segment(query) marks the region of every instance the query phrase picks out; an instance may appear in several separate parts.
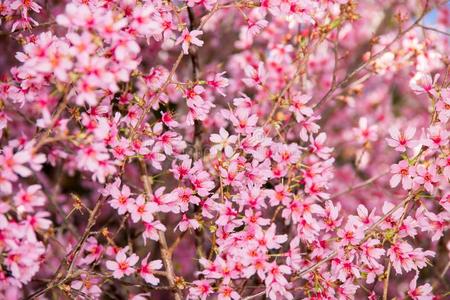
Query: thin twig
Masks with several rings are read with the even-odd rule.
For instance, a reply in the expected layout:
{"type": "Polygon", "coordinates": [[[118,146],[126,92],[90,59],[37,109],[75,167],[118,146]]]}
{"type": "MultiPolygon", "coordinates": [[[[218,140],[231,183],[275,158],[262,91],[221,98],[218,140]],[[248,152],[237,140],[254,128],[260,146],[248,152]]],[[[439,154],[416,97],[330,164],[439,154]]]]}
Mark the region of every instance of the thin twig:
{"type": "Polygon", "coordinates": [[[420,24],[418,26],[426,30],[433,31],[437,33],[444,34],[442,35],[450,36],[450,33],[445,31],[440,30],[436,28],[430,27],[420,24]]]}
{"type": "Polygon", "coordinates": [[[372,177],[360,183],[348,188],[348,189],[338,192],[330,197],[330,199],[333,199],[342,195],[364,187],[374,182],[388,174],[389,174],[389,171],[386,171],[382,173],[372,177]]]}
{"type": "MultiPolygon", "coordinates": [[[[166,277],[168,281],[170,286],[174,289],[175,293],[174,295],[176,300],[182,300],[182,295],[181,291],[177,288],[176,281],[176,277],[173,265],[171,252],[169,249],[164,232],[158,230],[159,243],[161,248],[160,250],[162,259],[165,267],[166,273],[166,277]]],[[[152,189],[147,172],[147,168],[145,162],[140,158],[139,163],[142,175],[141,177],[144,187],[145,191],[148,196],[152,195],[152,189]]]]}

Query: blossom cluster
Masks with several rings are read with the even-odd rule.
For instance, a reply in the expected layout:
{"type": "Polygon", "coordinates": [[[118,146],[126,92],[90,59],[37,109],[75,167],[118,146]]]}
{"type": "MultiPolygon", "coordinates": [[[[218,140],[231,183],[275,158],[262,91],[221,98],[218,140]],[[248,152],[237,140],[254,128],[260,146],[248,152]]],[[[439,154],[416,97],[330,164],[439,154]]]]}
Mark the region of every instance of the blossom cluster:
{"type": "Polygon", "coordinates": [[[70,0],[64,1],[0,0],[0,42],[7,53],[0,63],[0,299],[217,299],[221,300],[280,299],[444,299],[449,296],[450,256],[450,113],[449,6],[441,0],[364,0],[70,0]]]}

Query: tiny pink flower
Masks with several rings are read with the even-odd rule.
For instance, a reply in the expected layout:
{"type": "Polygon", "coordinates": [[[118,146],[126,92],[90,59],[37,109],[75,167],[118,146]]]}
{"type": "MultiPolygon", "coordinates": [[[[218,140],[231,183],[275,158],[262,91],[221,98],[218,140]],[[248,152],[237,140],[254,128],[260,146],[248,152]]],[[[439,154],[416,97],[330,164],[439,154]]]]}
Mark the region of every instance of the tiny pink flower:
{"type": "Polygon", "coordinates": [[[437,73],[433,80],[432,77],[428,74],[426,74],[419,72],[410,80],[409,85],[412,90],[417,94],[421,94],[425,93],[434,95],[435,94],[434,85],[436,84],[439,77],[439,73],[438,75],[437,73]]]}
{"type": "Polygon", "coordinates": [[[443,146],[448,145],[448,131],[444,128],[443,128],[438,125],[432,125],[428,130],[427,138],[424,140],[423,144],[428,147],[432,149],[438,149],[443,146]]]}
{"type": "Polygon", "coordinates": [[[197,30],[189,31],[188,29],[184,29],[181,36],[177,39],[176,44],[182,44],[183,53],[187,55],[189,52],[189,48],[191,44],[198,46],[198,47],[202,47],[204,43],[203,41],[197,38],[198,36],[203,34],[203,31],[199,30],[197,30]]]}
{"type": "Polygon", "coordinates": [[[131,196],[131,192],[129,187],[125,185],[124,184],[121,190],[119,190],[117,185],[113,185],[110,193],[112,198],[109,202],[111,206],[112,207],[118,210],[118,215],[122,215],[129,211],[131,207],[133,204],[134,200],[131,196]]]}
{"type": "Polygon", "coordinates": [[[434,187],[434,185],[438,183],[439,181],[439,176],[437,173],[436,166],[431,164],[428,168],[423,165],[418,165],[416,168],[416,175],[414,178],[414,183],[419,185],[423,185],[426,191],[430,192],[428,193],[433,193],[434,187]]]}
{"type": "Polygon", "coordinates": [[[157,212],[158,211],[158,207],[156,203],[152,202],[147,202],[145,199],[144,195],[140,194],[136,199],[135,202],[130,204],[128,208],[129,213],[130,211],[132,221],[135,223],[140,222],[138,221],[143,220],[145,222],[151,222],[153,219],[153,213],[157,212]]]}
{"type": "Polygon", "coordinates": [[[416,274],[416,275],[409,285],[408,295],[414,300],[431,300],[435,298],[433,294],[432,293],[432,286],[428,283],[425,284],[420,286],[417,286],[418,274],[416,274]]]}
{"type": "Polygon", "coordinates": [[[292,97],[291,102],[289,107],[289,111],[293,112],[298,123],[299,122],[300,122],[313,115],[313,109],[306,105],[311,99],[312,97],[308,95],[303,95],[299,93],[292,97]]]}
{"type": "Polygon", "coordinates": [[[228,132],[223,128],[221,128],[219,132],[219,134],[212,134],[210,137],[210,141],[214,143],[215,145],[211,147],[210,151],[212,155],[217,155],[217,153],[222,151],[222,149],[227,157],[231,157],[233,155],[234,151],[232,146],[231,145],[236,143],[237,141],[237,136],[233,135],[230,136],[228,132]]]}
{"type": "Polygon", "coordinates": [[[192,286],[189,290],[189,296],[193,298],[198,298],[202,300],[206,300],[208,296],[212,294],[214,291],[212,285],[211,286],[212,282],[211,280],[197,280],[192,282],[192,286]]]}
{"type": "Polygon", "coordinates": [[[136,271],[133,267],[139,259],[137,255],[133,253],[133,254],[127,258],[126,253],[129,247],[127,246],[119,251],[116,256],[115,261],[110,260],[106,261],[106,266],[108,270],[113,271],[113,277],[119,279],[124,276],[128,276],[132,274],[136,271]]]}
{"type": "Polygon", "coordinates": [[[417,142],[413,140],[416,130],[414,127],[408,127],[404,132],[400,132],[396,127],[390,127],[389,131],[391,138],[387,138],[386,140],[389,146],[394,147],[396,151],[402,152],[406,151],[407,148],[412,148],[416,146],[417,142]]]}
{"type": "Polygon", "coordinates": [[[154,275],[154,271],[158,270],[162,268],[162,261],[160,260],[154,260],[148,263],[148,259],[150,255],[150,253],[142,260],[140,268],[138,270],[139,275],[148,283],[152,285],[157,285],[161,281],[155,276],[154,275]]]}
{"type": "Polygon", "coordinates": [[[401,180],[403,189],[408,190],[412,188],[413,181],[412,179],[415,175],[415,171],[414,167],[409,165],[409,164],[406,160],[402,160],[397,164],[393,164],[391,167],[391,171],[394,175],[391,177],[390,182],[390,186],[393,188],[397,186],[400,182],[401,180]]]}

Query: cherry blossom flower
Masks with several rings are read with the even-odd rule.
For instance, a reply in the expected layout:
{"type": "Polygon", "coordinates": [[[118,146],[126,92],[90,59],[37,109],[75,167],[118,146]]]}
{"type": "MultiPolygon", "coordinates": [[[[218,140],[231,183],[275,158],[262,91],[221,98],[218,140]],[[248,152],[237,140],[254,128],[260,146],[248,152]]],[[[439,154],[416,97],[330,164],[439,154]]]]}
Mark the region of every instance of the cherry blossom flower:
{"type": "Polygon", "coordinates": [[[427,168],[426,167],[422,165],[418,165],[416,169],[416,175],[414,178],[414,183],[418,184],[419,185],[423,185],[426,190],[430,193],[433,193],[434,188],[434,184],[436,184],[439,180],[438,175],[436,171],[436,167],[434,165],[427,168]]]}
{"type": "Polygon", "coordinates": [[[369,125],[369,121],[365,118],[364,117],[359,120],[359,127],[354,129],[354,132],[356,136],[359,143],[365,143],[371,141],[373,141],[372,142],[377,140],[378,136],[377,132],[378,128],[376,125],[369,125]]]}
{"type": "Polygon", "coordinates": [[[341,239],[342,246],[343,245],[357,245],[364,237],[364,233],[361,227],[359,227],[355,224],[354,224],[352,220],[349,220],[346,225],[344,229],[340,229],[337,234],[341,239]]]}
{"type": "Polygon", "coordinates": [[[198,36],[203,34],[203,31],[199,30],[195,30],[189,31],[188,29],[184,29],[181,36],[177,39],[176,43],[178,44],[182,44],[183,53],[188,55],[190,44],[195,45],[199,47],[203,46],[204,42],[197,38],[198,36]]]}
{"type": "Polygon", "coordinates": [[[227,157],[231,157],[233,154],[233,149],[231,145],[236,143],[238,137],[234,135],[229,136],[229,133],[224,129],[222,127],[219,134],[212,134],[210,138],[210,141],[216,144],[210,150],[212,155],[215,155],[223,150],[225,154],[227,157]]]}
{"type": "Polygon", "coordinates": [[[240,109],[242,110],[238,110],[233,114],[229,114],[229,118],[235,128],[236,133],[249,133],[253,131],[258,119],[257,115],[251,113],[249,110],[245,109],[240,109]]]}
{"type": "Polygon", "coordinates": [[[241,298],[239,294],[233,289],[229,286],[225,285],[223,285],[219,288],[219,292],[218,299],[221,300],[234,300],[239,299],[241,298]]]}
{"type": "Polygon", "coordinates": [[[72,281],[70,286],[71,288],[79,291],[86,295],[87,295],[95,299],[97,299],[101,296],[102,292],[99,286],[100,280],[94,277],[89,277],[89,275],[85,274],[81,274],[80,276],[80,280],[76,280],[72,281]]]}
{"type": "Polygon", "coordinates": [[[309,107],[304,104],[306,104],[310,101],[312,97],[307,95],[298,94],[293,97],[292,96],[291,104],[288,110],[293,112],[298,123],[302,121],[306,118],[312,116],[313,112],[312,108],[309,107]]]}
{"type": "Polygon", "coordinates": [[[434,256],[434,252],[430,251],[424,251],[420,248],[414,249],[409,243],[402,241],[394,243],[391,247],[387,252],[395,270],[398,274],[402,274],[402,268],[407,272],[411,270],[418,270],[426,266],[426,256],[434,256]]]}
{"type": "Polygon", "coordinates": [[[140,220],[143,220],[145,222],[151,222],[153,219],[153,213],[157,212],[157,204],[153,202],[146,202],[145,198],[143,195],[139,195],[134,202],[130,204],[127,208],[131,215],[131,219],[132,219],[134,223],[136,223],[140,220]]]}
{"type": "Polygon", "coordinates": [[[450,89],[446,88],[441,91],[442,99],[436,105],[436,110],[438,113],[439,120],[444,123],[447,123],[450,117],[450,89]]]}
{"type": "Polygon", "coordinates": [[[265,76],[264,63],[260,62],[257,67],[258,68],[248,65],[244,70],[247,77],[243,79],[242,79],[244,83],[250,87],[261,85],[265,82],[265,76]]]}
{"type": "Polygon", "coordinates": [[[431,94],[435,94],[434,86],[438,80],[439,76],[438,73],[432,80],[432,77],[428,74],[426,74],[419,72],[411,79],[409,84],[411,89],[417,94],[427,93],[431,94]]]}
{"type": "Polygon", "coordinates": [[[415,134],[416,129],[412,127],[408,127],[402,134],[396,127],[391,127],[389,131],[391,138],[386,139],[389,146],[394,147],[396,151],[403,152],[407,150],[407,148],[412,148],[416,146],[417,142],[413,140],[413,138],[415,134]]]}
{"type": "Polygon", "coordinates": [[[144,225],[145,229],[143,233],[144,243],[146,243],[146,240],[149,239],[156,241],[160,240],[159,239],[158,231],[162,231],[162,232],[166,231],[166,227],[159,221],[152,220],[151,222],[144,222],[144,225]]]}
{"type": "Polygon", "coordinates": [[[83,264],[90,264],[93,262],[98,260],[104,252],[104,248],[100,243],[99,245],[98,241],[92,236],[87,239],[87,244],[84,249],[84,251],[88,253],[87,255],[80,259],[80,263],[83,264]]]}
{"type": "Polygon", "coordinates": [[[30,153],[26,151],[19,151],[14,154],[11,148],[5,148],[0,156],[0,164],[2,165],[2,169],[6,176],[11,178],[15,178],[15,173],[23,177],[29,177],[32,173],[30,169],[23,165],[30,160],[30,153]]]}
{"type": "Polygon", "coordinates": [[[44,206],[46,199],[41,190],[42,187],[39,185],[30,185],[26,190],[22,189],[16,194],[14,198],[15,204],[18,208],[19,212],[23,212],[24,211],[29,212],[33,212],[35,207],[44,206]]]}
{"type": "Polygon", "coordinates": [[[330,153],[334,150],[332,148],[328,147],[324,147],[325,142],[326,138],[327,137],[325,133],[320,133],[317,137],[313,138],[314,137],[310,136],[310,143],[311,141],[310,151],[318,156],[323,159],[327,159],[330,157],[330,153]]]}
{"type": "Polygon", "coordinates": [[[112,207],[118,210],[118,212],[120,215],[124,214],[129,211],[134,203],[134,199],[132,198],[131,197],[131,192],[129,187],[125,185],[123,185],[121,190],[119,190],[120,181],[113,184],[109,193],[113,199],[109,201],[109,202],[111,206],[112,207]]]}
{"type": "Polygon", "coordinates": [[[189,293],[190,297],[195,297],[203,300],[207,299],[208,296],[213,293],[213,289],[211,285],[211,281],[209,280],[197,280],[193,282],[193,286],[189,289],[189,293]]]}
{"type": "Polygon", "coordinates": [[[263,19],[257,20],[253,20],[249,18],[247,21],[248,25],[247,32],[247,34],[251,36],[251,37],[255,36],[261,32],[269,23],[268,21],[263,19]]]}
{"type": "Polygon", "coordinates": [[[432,293],[432,289],[431,285],[427,283],[423,285],[417,287],[417,285],[418,275],[416,275],[409,285],[408,295],[414,300],[429,300],[434,299],[434,295],[432,293]]]}
{"type": "Polygon", "coordinates": [[[192,228],[194,230],[198,229],[200,226],[200,225],[197,220],[193,219],[189,219],[186,214],[183,214],[182,219],[175,228],[175,230],[181,230],[179,231],[184,232],[187,230],[192,228]]]}
{"type": "Polygon", "coordinates": [[[148,283],[152,285],[158,285],[158,284],[160,280],[156,277],[153,274],[153,272],[162,268],[162,261],[160,260],[154,260],[148,263],[148,259],[150,255],[150,252],[142,261],[139,269],[138,270],[139,275],[148,283]]]}
{"type": "MultiPolygon", "coordinates": [[[[108,297],[141,300],[150,298],[199,299],[365,299],[388,298],[433,299],[448,296],[442,284],[431,287],[432,273],[421,270],[449,260],[450,243],[445,242],[450,228],[450,179],[448,42],[449,10],[442,1],[354,1],[273,0],[228,2],[215,0],[159,1],[68,1],[0,0],[0,34],[4,51],[0,64],[0,299],[50,296],[56,287],[74,299],[108,297]],[[389,289],[369,288],[382,278],[389,289]],[[61,274],[70,275],[60,284],[47,284],[46,279],[61,280],[61,274]],[[391,11],[400,22],[389,22],[391,11]],[[428,18],[429,12],[436,12],[437,18],[428,18]],[[395,274],[385,276],[390,266],[395,274]],[[427,20],[427,26],[420,26],[422,18],[427,20]]],[[[438,266],[445,278],[447,270],[438,266]]]]}
{"type": "Polygon", "coordinates": [[[166,112],[162,112],[162,117],[161,119],[164,124],[169,127],[174,128],[179,126],[179,123],[173,119],[173,117],[170,113],[166,112]]]}
{"type": "Polygon", "coordinates": [[[225,87],[229,86],[229,81],[227,78],[223,77],[226,73],[227,72],[221,72],[223,73],[218,73],[213,76],[208,77],[211,78],[207,80],[207,84],[211,87],[218,93],[223,96],[225,96],[226,95],[223,90],[225,87]]]}
{"type": "Polygon", "coordinates": [[[135,253],[131,254],[131,256],[127,257],[126,253],[128,250],[128,246],[119,251],[115,257],[115,261],[109,260],[105,263],[108,270],[113,271],[112,276],[115,278],[119,279],[124,276],[128,276],[134,273],[136,269],[132,267],[136,264],[139,258],[135,253]]]}
{"type": "Polygon", "coordinates": [[[432,149],[437,149],[442,146],[448,144],[448,132],[438,126],[432,126],[429,128],[427,140],[426,138],[423,143],[423,144],[431,148],[432,149]]]}
{"type": "Polygon", "coordinates": [[[390,184],[391,187],[396,187],[400,182],[401,180],[403,189],[408,190],[412,188],[413,180],[412,178],[415,176],[415,169],[412,165],[411,167],[408,162],[404,160],[402,160],[397,164],[393,164],[391,167],[391,173],[396,174],[391,177],[390,184]]]}

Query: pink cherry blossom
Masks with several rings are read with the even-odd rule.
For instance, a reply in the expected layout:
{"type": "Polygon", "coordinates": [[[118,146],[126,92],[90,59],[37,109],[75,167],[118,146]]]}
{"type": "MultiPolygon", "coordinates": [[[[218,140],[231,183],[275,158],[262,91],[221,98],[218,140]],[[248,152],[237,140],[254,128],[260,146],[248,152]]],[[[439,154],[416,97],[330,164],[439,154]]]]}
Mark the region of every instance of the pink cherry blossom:
{"type": "Polygon", "coordinates": [[[22,189],[16,194],[14,198],[15,204],[18,208],[19,211],[24,212],[22,211],[32,212],[35,210],[34,207],[38,207],[44,205],[46,201],[45,197],[41,190],[42,187],[39,185],[30,185],[26,190],[22,189]]]}
{"type": "Polygon", "coordinates": [[[138,270],[139,275],[148,283],[154,285],[158,285],[158,284],[160,280],[156,277],[155,277],[153,272],[162,268],[162,264],[163,265],[161,260],[154,260],[148,263],[148,259],[150,255],[149,253],[142,261],[139,269],[138,270]]]}
{"type": "Polygon", "coordinates": [[[436,75],[433,80],[433,78],[428,74],[421,73],[417,73],[411,80],[409,84],[412,90],[417,94],[428,93],[433,94],[435,93],[434,88],[434,86],[440,75],[436,75]]]}
{"type": "Polygon", "coordinates": [[[110,260],[106,261],[106,266],[108,270],[113,271],[112,276],[115,278],[119,279],[124,276],[128,276],[134,273],[136,269],[132,267],[136,264],[139,259],[137,255],[133,253],[127,258],[126,252],[128,251],[128,247],[125,247],[118,252],[116,256],[114,261],[110,260]]]}
{"type": "Polygon", "coordinates": [[[157,212],[158,208],[156,203],[152,202],[148,202],[146,201],[144,196],[143,195],[139,195],[135,200],[133,204],[132,202],[127,208],[131,215],[131,218],[133,221],[135,223],[141,220],[145,222],[149,222],[153,220],[153,213],[157,212]]]}
{"type": "Polygon", "coordinates": [[[448,33],[450,11],[444,1],[279,0],[91,1],[0,0],[0,38],[3,48],[0,70],[0,299],[46,298],[217,300],[257,299],[443,299],[449,295],[444,283],[449,275],[450,184],[450,151],[449,142],[450,90],[448,33]]]}
{"type": "Polygon", "coordinates": [[[403,152],[407,150],[407,148],[412,148],[416,146],[417,142],[413,140],[415,133],[416,129],[412,127],[408,127],[404,132],[400,132],[397,128],[393,127],[388,130],[390,131],[389,132],[391,137],[386,139],[389,146],[394,147],[396,151],[403,152]]]}
{"type": "Polygon", "coordinates": [[[196,46],[201,47],[203,46],[204,42],[198,38],[197,39],[198,36],[203,34],[203,31],[199,30],[195,30],[189,31],[186,29],[184,29],[181,36],[178,38],[176,43],[178,44],[182,43],[182,47],[184,54],[188,54],[189,52],[189,48],[191,44],[196,46]]]}
{"type": "Polygon", "coordinates": [[[447,131],[443,129],[438,126],[431,126],[428,131],[428,135],[426,139],[424,140],[424,144],[432,149],[436,149],[447,144],[448,144],[448,135],[447,131]]]}
{"type": "Polygon", "coordinates": [[[417,286],[418,275],[416,275],[412,281],[411,281],[409,286],[408,295],[414,300],[429,300],[434,299],[434,295],[432,293],[432,289],[431,285],[427,283],[423,285],[419,286],[417,286]]]}
{"type": "Polygon", "coordinates": [[[198,298],[203,300],[207,299],[208,296],[213,293],[213,289],[211,285],[211,281],[207,280],[198,280],[193,282],[193,286],[191,287],[189,291],[193,298],[194,297],[198,297],[198,298]]]}
{"type": "Polygon", "coordinates": [[[120,189],[119,188],[120,182],[115,182],[117,183],[113,184],[109,193],[110,194],[112,199],[109,202],[112,207],[118,210],[118,213],[122,215],[129,211],[132,206],[134,203],[134,198],[131,197],[131,192],[129,187],[125,185],[120,189]]]}
{"type": "Polygon", "coordinates": [[[416,175],[414,178],[414,183],[418,184],[419,185],[423,185],[426,191],[430,192],[428,193],[433,193],[434,188],[434,184],[435,184],[439,181],[438,174],[437,174],[435,166],[429,166],[428,168],[422,165],[418,165],[416,169],[416,175]]]}
{"type": "Polygon", "coordinates": [[[311,96],[298,94],[292,98],[291,103],[289,110],[293,112],[298,123],[299,122],[300,122],[304,120],[304,119],[313,115],[313,110],[305,104],[306,104],[311,100],[311,96]]]}
{"type": "Polygon", "coordinates": [[[415,169],[412,165],[411,167],[408,162],[404,160],[403,160],[396,164],[392,165],[391,167],[391,171],[394,175],[391,177],[390,184],[391,187],[396,187],[400,182],[401,181],[403,189],[408,190],[412,188],[413,181],[412,177],[413,179],[415,175],[415,169]]]}
{"type": "Polygon", "coordinates": [[[231,157],[233,154],[233,149],[231,145],[236,143],[237,139],[237,136],[233,135],[230,136],[228,132],[225,129],[221,128],[220,133],[221,134],[212,134],[210,138],[211,142],[216,144],[210,150],[212,155],[215,155],[223,150],[225,154],[227,157],[231,157]]]}

